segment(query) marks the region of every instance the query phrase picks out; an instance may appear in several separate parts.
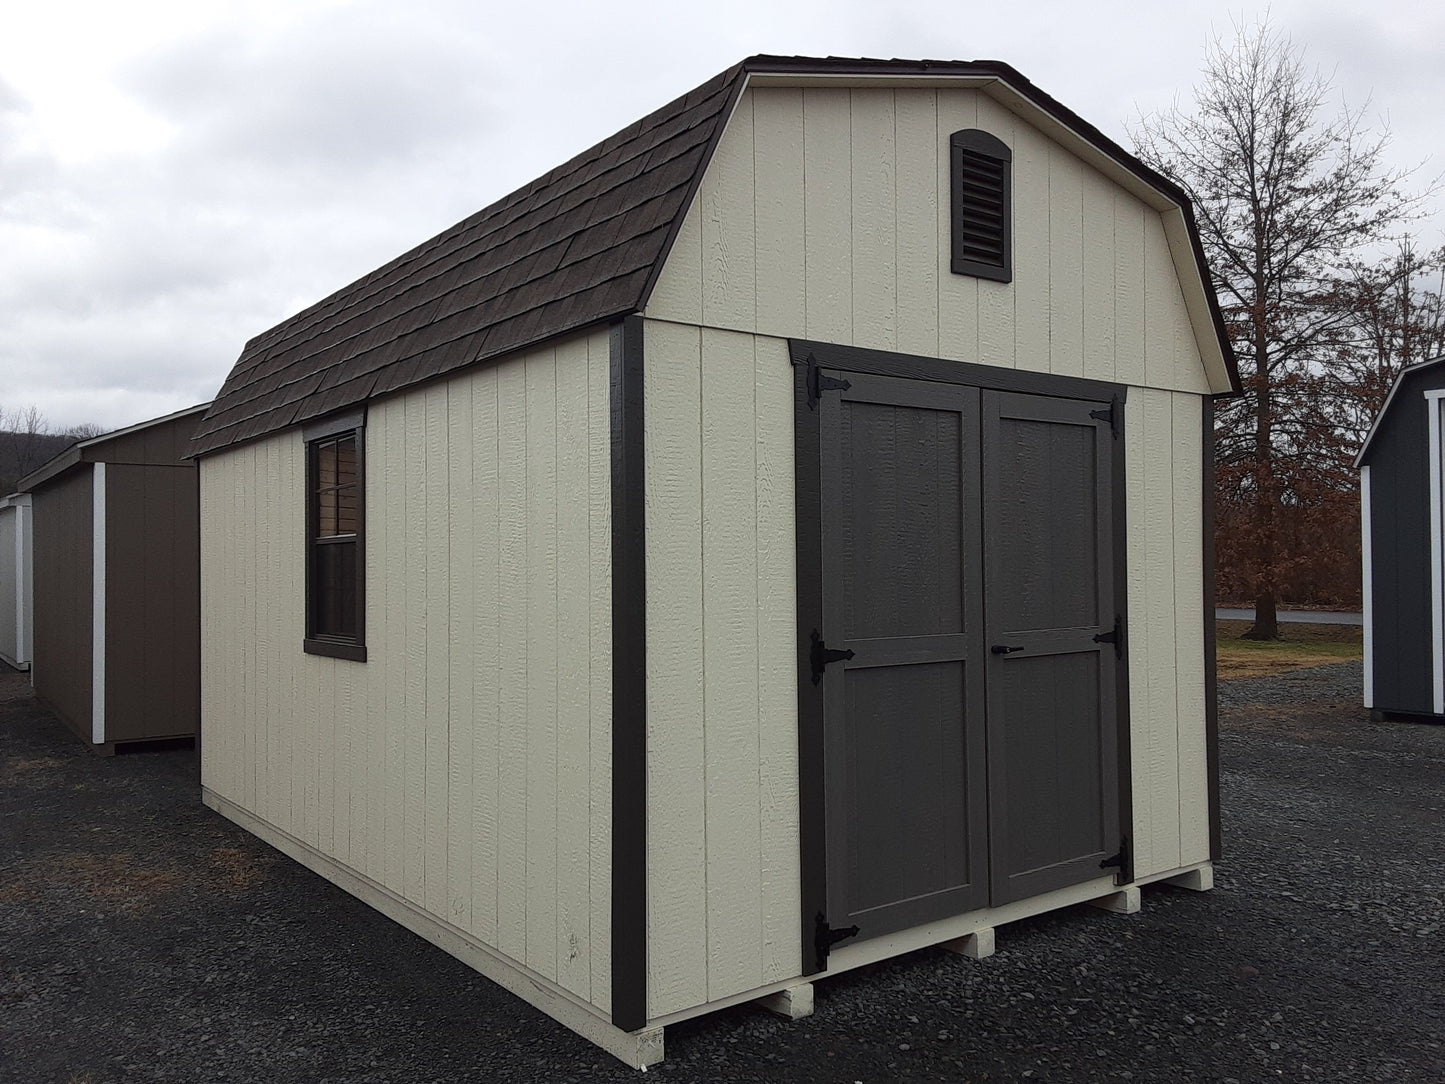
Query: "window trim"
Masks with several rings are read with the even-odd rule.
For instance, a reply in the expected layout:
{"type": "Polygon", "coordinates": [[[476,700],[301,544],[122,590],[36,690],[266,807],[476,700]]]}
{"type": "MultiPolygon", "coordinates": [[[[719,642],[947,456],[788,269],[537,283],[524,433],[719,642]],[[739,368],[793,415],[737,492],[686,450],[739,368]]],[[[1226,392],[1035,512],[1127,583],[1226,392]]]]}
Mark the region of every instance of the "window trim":
{"type": "Polygon", "coordinates": [[[955,274],[966,275],[1007,283],[1012,281],[1012,152],[1008,145],[990,133],[977,129],[966,129],[952,133],[950,140],[951,271],[955,274]],[[1003,207],[1000,239],[1002,252],[1002,263],[981,261],[963,254],[962,243],[962,221],[964,217],[962,172],[963,160],[966,154],[994,161],[1002,167],[1002,182],[1000,196],[1003,207]]]}
{"type": "Polygon", "coordinates": [[[302,431],[305,460],[305,519],[303,546],[305,568],[303,652],[309,654],[362,662],[367,660],[365,641],[365,540],[366,536],[365,477],[365,407],[305,424],[302,431]],[[355,435],[357,481],[356,590],[355,638],[315,634],[317,522],[318,463],[315,450],[319,442],[349,434],[355,435]]]}

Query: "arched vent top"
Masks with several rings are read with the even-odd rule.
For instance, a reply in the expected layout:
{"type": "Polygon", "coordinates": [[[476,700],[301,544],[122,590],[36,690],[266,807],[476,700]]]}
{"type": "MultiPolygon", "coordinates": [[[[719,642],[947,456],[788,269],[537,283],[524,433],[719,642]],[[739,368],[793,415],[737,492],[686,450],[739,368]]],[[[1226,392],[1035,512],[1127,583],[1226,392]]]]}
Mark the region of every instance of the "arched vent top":
{"type": "Polygon", "coordinates": [[[1011,281],[1011,149],[998,138],[982,130],[968,129],[951,135],[952,272],[1006,282],[1011,281]]]}

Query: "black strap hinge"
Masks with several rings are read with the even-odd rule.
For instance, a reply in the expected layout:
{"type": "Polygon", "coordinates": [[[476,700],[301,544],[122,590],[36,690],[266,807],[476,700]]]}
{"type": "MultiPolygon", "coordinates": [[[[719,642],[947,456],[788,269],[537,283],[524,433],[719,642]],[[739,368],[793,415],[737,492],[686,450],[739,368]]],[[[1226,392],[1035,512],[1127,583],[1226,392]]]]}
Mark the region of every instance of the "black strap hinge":
{"type": "Polygon", "coordinates": [[[814,943],[817,971],[826,970],[827,960],[833,946],[846,939],[857,936],[861,929],[856,925],[834,930],[820,911],[815,918],[815,934],[814,943]]]}
{"type": "Polygon", "coordinates": [[[1116,658],[1122,660],[1124,656],[1124,635],[1121,615],[1117,615],[1112,630],[1095,635],[1092,640],[1096,643],[1108,643],[1114,646],[1116,658]]]}
{"type": "Polygon", "coordinates": [[[814,685],[820,684],[823,677],[826,666],[833,662],[851,660],[855,653],[851,650],[842,650],[828,649],[820,637],[819,631],[815,629],[811,635],[811,659],[812,681],[814,685]]]}
{"type": "Polygon", "coordinates": [[[1121,838],[1120,849],[1115,855],[1103,859],[1099,864],[1101,869],[1116,868],[1122,872],[1127,864],[1129,840],[1125,837],[1121,838]]]}
{"type": "Polygon", "coordinates": [[[1120,436],[1122,417],[1121,405],[1117,396],[1112,399],[1108,408],[1091,411],[1089,416],[1095,420],[1107,422],[1109,424],[1112,436],[1116,439],[1120,436]]]}
{"type": "Polygon", "coordinates": [[[850,382],[825,375],[821,370],[814,355],[810,352],[806,359],[806,383],[808,395],[808,407],[815,411],[824,391],[835,390],[847,390],[851,388],[850,382]]]}

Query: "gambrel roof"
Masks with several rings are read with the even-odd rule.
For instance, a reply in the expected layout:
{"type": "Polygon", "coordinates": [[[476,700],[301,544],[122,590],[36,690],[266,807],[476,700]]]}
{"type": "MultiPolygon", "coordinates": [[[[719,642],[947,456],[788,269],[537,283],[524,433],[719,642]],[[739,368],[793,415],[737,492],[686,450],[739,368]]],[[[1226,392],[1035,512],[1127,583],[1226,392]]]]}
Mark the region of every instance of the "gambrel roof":
{"type": "Polygon", "coordinates": [[[1175,212],[1171,246],[1205,361],[1238,389],[1237,370],[1212,289],[1188,198],[1177,186],[1142,163],[1005,64],[993,61],[922,61],[756,56],[744,61],[469,218],[247,343],[198,430],[192,454],[217,451],[590,325],[643,310],[737,98],[747,85],[818,80],[829,85],[954,85],[975,87],[993,95],[1161,211],[1175,212]]]}

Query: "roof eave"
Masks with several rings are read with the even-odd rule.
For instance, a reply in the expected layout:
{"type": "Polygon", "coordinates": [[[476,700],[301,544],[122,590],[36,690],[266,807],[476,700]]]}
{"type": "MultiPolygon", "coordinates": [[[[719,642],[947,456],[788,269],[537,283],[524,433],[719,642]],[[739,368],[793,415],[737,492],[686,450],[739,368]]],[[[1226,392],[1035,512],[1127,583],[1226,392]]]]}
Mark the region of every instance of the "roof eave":
{"type": "Polygon", "coordinates": [[[1395,377],[1382,407],[1373,420],[1360,449],[1353,461],[1353,467],[1358,470],[1363,464],[1375,436],[1392,407],[1398,391],[1407,377],[1445,362],[1445,355],[1404,367],[1395,377]]]}
{"type": "Polygon", "coordinates": [[[166,415],[73,443],[16,483],[18,492],[26,492],[72,469],[83,462],[95,462],[99,457],[94,450],[113,440],[208,409],[211,403],[207,401],[166,415]]]}

